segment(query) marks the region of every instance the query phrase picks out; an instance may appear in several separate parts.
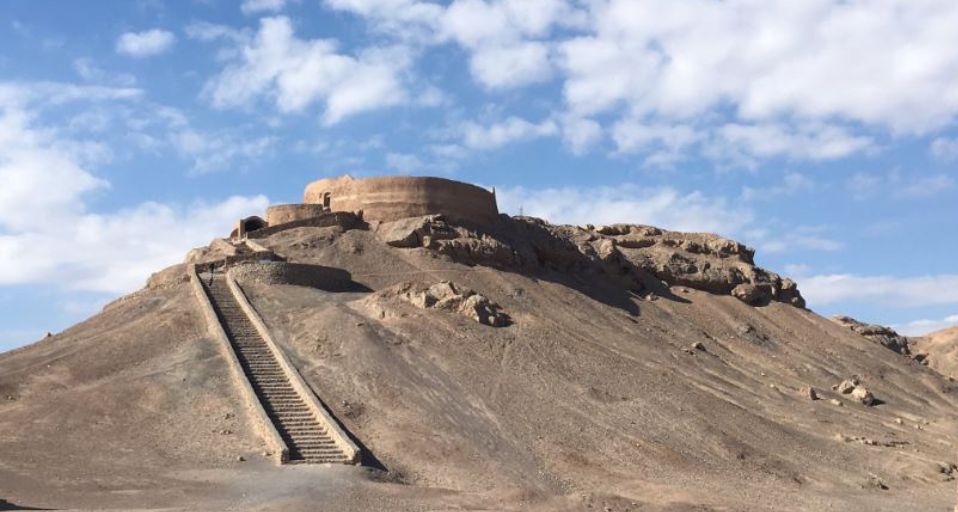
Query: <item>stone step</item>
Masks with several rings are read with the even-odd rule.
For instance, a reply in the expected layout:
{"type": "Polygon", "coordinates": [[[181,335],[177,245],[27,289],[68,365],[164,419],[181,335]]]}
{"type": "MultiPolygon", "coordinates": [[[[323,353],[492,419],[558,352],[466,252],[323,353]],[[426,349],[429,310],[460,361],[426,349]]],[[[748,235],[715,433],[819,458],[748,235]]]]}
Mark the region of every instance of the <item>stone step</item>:
{"type": "Polygon", "coordinates": [[[298,436],[294,441],[293,439],[294,444],[318,444],[323,445],[328,444],[333,445],[335,444],[334,440],[330,437],[326,435],[307,435],[298,436]]]}
{"type": "Polygon", "coordinates": [[[336,447],[326,448],[296,448],[290,447],[290,454],[294,453],[304,458],[323,457],[344,457],[343,451],[336,447]]]}
{"type": "Polygon", "coordinates": [[[293,387],[277,357],[251,321],[227,284],[225,276],[216,273],[210,283],[203,285],[235,354],[266,413],[290,449],[290,463],[336,463],[347,462],[347,458],[303,396],[293,387]]]}

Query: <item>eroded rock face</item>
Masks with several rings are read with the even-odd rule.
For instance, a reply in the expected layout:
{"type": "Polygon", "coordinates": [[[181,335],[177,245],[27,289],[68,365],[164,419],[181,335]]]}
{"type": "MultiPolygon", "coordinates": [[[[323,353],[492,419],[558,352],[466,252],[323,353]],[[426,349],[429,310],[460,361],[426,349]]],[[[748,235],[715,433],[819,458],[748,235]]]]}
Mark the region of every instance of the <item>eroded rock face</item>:
{"type": "Polygon", "coordinates": [[[428,216],[381,224],[376,230],[380,238],[394,247],[423,248],[465,264],[490,266],[498,268],[545,268],[570,273],[604,273],[636,291],[648,291],[657,286],[682,286],[717,294],[732,295],[748,304],[758,306],[777,300],[803,308],[806,304],[794,282],[754,265],[754,250],[740,243],[711,234],[672,232],[649,226],[619,224],[606,226],[555,226],[537,218],[501,216],[498,225],[481,232],[450,224],[441,216],[428,216]]]}
{"type": "MultiPolygon", "coordinates": [[[[617,252],[622,260],[672,285],[679,285],[719,294],[730,294],[750,305],[763,305],[773,301],[786,302],[802,308],[805,304],[795,283],[754,265],[754,250],[737,242],[711,234],[672,232],[649,226],[616,225],[594,228],[588,231],[596,237],[591,243],[600,253],[617,252]],[[614,245],[609,249],[609,240],[614,241],[614,245]]],[[[613,255],[605,259],[614,259],[613,255]]]]}
{"type": "Polygon", "coordinates": [[[900,354],[905,355],[911,355],[910,343],[908,338],[899,334],[889,327],[875,324],[866,324],[848,316],[837,315],[830,318],[832,321],[848,328],[868,339],[900,354]]]}
{"type": "Polygon", "coordinates": [[[376,295],[379,300],[395,297],[405,301],[421,309],[435,309],[458,313],[479,323],[495,327],[501,327],[511,324],[509,316],[503,312],[501,307],[486,297],[470,289],[462,287],[448,281],[441,281],[430,286],[411,283],[404,283],[383,291],[376,295]]]}

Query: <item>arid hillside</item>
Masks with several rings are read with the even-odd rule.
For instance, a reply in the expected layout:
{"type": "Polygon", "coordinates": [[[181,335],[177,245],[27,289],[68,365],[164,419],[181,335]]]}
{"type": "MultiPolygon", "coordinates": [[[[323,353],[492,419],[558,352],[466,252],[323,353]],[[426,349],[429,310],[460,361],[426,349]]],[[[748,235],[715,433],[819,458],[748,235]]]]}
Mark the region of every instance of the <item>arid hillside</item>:
{"type": "MultiPolygon", "coordinates": [[[[647,226],[552,226],[536,219],[502,216],[494,227],[463,226],[433,216],[380,224],[340,218],[328,225],[270,231],[254,240],[256,248],[277,260],[345,269],[353,281],[346,291],[237,279],[282,348],[329,410],[365,451],[364,466],[276,466],[268,459],[192,295],[183,263],[155,275],[146,288],[107,307],[102,313],[62,333],[0,357],[0,498],[20,506],[55,508],[306,510],[369,510],[852,511],[951,510],[955,502],[958,385],[934,369],[806,309],[796,283],[755,266],[751,248],[713,235],[670,232],[647,226]]],[[[189,253],[189,264],[241,259],[243,248],[221,240],[189,253]]]]}
{"type": "Polygon", "coordinates": [[[912,338],[916,353],[921,354],[927,361],[929,366],[947,376],[958,378],[958,327],[951,327],[931,333],[922,337],[912,338]]]}

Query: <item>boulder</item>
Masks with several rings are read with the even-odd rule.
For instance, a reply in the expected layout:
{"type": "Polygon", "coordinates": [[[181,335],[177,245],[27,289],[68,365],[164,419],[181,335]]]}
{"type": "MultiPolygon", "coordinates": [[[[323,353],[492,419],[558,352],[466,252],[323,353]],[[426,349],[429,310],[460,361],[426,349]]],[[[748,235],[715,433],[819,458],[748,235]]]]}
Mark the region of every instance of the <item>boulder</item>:
{"type": "Polygon", "coordinates": [[[772,299],[773,288],[769,285],[763,284],[752,284],[744,283],[738,285],[732,289],[731,294],[743,302],[752,306],[765,305],[772,299]]]}
{"type": "Polygon", "coordinates": [[[867,406],[871,406],[875,403],[875,399],[873,395],[870,391],[863,387],[859,386],[854,388],[851,392],[851,398],[867,406]]]}
{"type": "Polygon", "coordinates": [[[819,399],[817,392],[813,387],[805,386],[800,389],[800,395],[804,398],[814,401],[819,399]]]}
{"type": "Polygon", "coordinates": [[[844,380],[833,389],[842,394],[848,394],[853,392],[856,388],[857,382],[850,380],[844,380]]]}

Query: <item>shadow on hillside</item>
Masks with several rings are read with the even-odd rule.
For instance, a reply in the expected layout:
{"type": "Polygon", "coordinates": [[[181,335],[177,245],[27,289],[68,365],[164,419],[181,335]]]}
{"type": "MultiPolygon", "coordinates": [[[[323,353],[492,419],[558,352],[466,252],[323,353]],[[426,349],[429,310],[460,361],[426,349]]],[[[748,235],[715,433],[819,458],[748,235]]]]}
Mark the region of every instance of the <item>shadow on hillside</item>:
{"type": "Polygon", "coordinates": [[[20,505],[15,504],[0,498],[0,511],[10,511],[33,510],[58,510],[56,509],[31,507],[20,505]]]}

